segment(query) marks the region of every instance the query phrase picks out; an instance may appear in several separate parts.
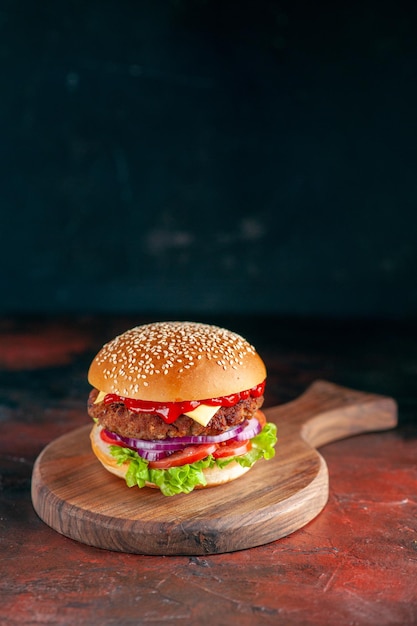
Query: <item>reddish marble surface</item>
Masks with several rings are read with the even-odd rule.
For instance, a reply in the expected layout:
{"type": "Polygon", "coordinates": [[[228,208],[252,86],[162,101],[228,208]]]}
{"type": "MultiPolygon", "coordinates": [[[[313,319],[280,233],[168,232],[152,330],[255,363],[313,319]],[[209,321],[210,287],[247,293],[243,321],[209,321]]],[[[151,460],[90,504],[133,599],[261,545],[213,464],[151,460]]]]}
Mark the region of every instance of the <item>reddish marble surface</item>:
{"type": "Polygon", "coordinates": [[[102,625],[183,623],[250,626],[254,624],[317,625],[330,624],[411,626],[417,623],[417,482],[417,333],[413,328],[394,324],[301,322],[288,320],[213,320],[245,334],[263,354],[269,373],[266,405],[271,406],[299,395],[311,381],[322,377],[340,384],[395,397],[399,404],[400,427],[395,431],[357,436],[321,448],[330,472],[330,495],[328,505],[316,519],[293,535],[268,545],[237,553],[200,557],[150,557],[107,552],[79,544],[54,532],[36,516],[30,501],[30,482],[33,463],[43,446],[56,437],[87,422],[85,403],[89,388],[85,377],[90,359],[105,340],[143,320],[122,318],[0,319],[0,543],[0,624],[69,624],[102,625]]]}

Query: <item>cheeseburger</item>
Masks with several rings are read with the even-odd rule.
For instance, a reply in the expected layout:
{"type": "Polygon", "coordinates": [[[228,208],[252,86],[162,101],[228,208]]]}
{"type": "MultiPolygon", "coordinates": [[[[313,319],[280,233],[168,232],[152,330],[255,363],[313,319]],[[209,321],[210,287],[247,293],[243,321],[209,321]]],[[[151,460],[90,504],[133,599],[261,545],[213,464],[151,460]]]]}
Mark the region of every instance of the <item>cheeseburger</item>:
{"type": "Polygon", "coordinates": [[[216,326],[199,323],[174,321],[152,323],[136,327],[118,336],[103,346],[91,363],[88,378],[93,388],[88,399],[88,413],[95,422],[90,435],[93,452],[108,471],[125,479],[128,486],[157,488],[166,496],[190,492],[194,489],[223,484],[236,479],[246,472],[261,458],[269,459],[273,456],[276,439],[276,425],[267,422],[261,410],[266,376],[265,365],[253,346],[238,334],[216,326]]]}

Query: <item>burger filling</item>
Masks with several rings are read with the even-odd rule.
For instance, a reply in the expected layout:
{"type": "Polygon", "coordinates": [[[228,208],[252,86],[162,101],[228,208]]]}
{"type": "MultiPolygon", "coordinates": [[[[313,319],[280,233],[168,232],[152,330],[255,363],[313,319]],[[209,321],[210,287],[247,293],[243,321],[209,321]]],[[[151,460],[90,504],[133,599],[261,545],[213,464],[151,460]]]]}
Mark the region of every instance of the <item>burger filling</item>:
{"type": "Polygon", "coordinates": [[[125,437],[151,440],[173,438],[198,435],[209,436],[218,435],[251,418],[262,405],[264,400],[263,396],[247,398],[238,402],[232,406],[220,406],[206,426],[204,426],[185,414],[181,414],[174,422],[168,423],[155,413],[136,412],[128,408],[122,400],[110,403],[103,402],[95,403],[99,392],[95,389],[90,392],[88,403],[88,414],[105,429],[125,437]]]}
{"type": "Polygon", "coordinates": [[[264,401],[262,384],[250,390],[222,398],[216,398],[202,402],[185,402],[168,408],[178,415],[174,421],[166,414],[162,403],[155,403],[157,412],[147,412],[147,402],[131,401],[119,396],[92,390],[88,402],[88,412],[97,424],[99,437],[108,446],[109,452],[119,464],[129,463],[129,468],[125,477],[127,485],[142,487],[148,484],[157,485],[165,496],[181,493],[188,493],[196,487],[207,484],[203,470],[216,466],[222,468],[234,460],[243,467],[250,468],[259,458],[270,459],[275,455],[274,447],[277,441],[275,424],[266,422],[265,416],[259,409],[264,401]],[[214,415],[203,424],[189,416],[194,414],[195,408],[187,405],[209,406],[215,404],[214,415]]]}

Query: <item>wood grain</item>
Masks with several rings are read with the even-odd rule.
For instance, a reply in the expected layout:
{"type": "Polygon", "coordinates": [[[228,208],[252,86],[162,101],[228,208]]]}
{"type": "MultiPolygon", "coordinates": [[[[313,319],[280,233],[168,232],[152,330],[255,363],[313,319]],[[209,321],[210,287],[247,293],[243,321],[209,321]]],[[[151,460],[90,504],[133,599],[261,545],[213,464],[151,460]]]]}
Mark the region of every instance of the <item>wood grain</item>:
{"type": "Polygon", "coordinates": [[[277,424],[279,441],[274,459],[257,463],[246,475],[228,485],[167,498],[154,489],[130,489],[118,478],[106,472],[91,451],[89,440],[90,424],[75,430],[51,442],[42,452],[35,463],[32,479],[32,503],[40,518],[57,532],[85,544],[116,551],[155,555],[201,555],[236,551],[269,543],[296,531],[317,516],[328,500],[328,473],[325,461],[315,448],[355,434],[392,428],[397,425],[397,407],[393,398],[356,391],[318,380],[297,399],[284,405],[266,409],[267,418],[277,424]]]}

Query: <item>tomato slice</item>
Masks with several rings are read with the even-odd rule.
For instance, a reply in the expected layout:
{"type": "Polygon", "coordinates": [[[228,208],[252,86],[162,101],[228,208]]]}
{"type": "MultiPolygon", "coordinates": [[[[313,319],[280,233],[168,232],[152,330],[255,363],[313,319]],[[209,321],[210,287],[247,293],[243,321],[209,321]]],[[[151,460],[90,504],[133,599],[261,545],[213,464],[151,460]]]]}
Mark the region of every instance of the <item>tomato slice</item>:
{"type": "Polygon", "coordinates": [[[165,458],[155,461],[149,461],[149,469],[167,469],[193,463],[203,459],[216,451],[217,444],[212,444],[190,445],[179,451],[173,453],[165,458]]]}
{"type": "Polygon", "coordinates": [[[258,421],[260,424],[262,429],[265,425],[267,420],[265,415],[261,410],[257,410],[254,416],[258,421]]]}
{"type": "Polygon", "coordinates": [[[223,458],[243,455],[248,452],[251,448],[251,444],[250,440],[240,441],[234,440],[229,442],[225,442],[222,444],[218,444],[217,448],[213,454],[213,458],[223,458]]]}

